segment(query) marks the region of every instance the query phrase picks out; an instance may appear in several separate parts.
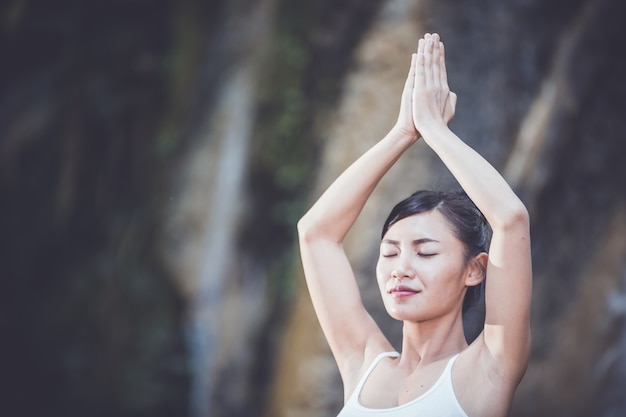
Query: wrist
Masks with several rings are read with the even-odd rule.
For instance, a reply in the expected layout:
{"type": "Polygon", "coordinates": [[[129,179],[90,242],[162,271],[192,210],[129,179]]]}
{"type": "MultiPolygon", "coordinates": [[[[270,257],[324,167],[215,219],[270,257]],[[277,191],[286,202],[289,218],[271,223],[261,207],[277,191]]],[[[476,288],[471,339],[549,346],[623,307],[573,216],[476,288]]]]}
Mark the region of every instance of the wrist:
{"type": "Polygon", "coordinates": [[[418,131],[414,129],[413,131],[409,132],[402,128],[396,125],[391,129],[387,135],[388,137],[392,137],[395,141],[403,142],[407,142],[411,144],[417,141],[421,137],[418,131]]]}
{"type": "Polygon", "coordinates": [[[433,120],[426,123],[421,123],[418,129],[420,133],[425,139],[432,135],[436,135],[440,133],[449,131],[450,130],[448,126],[445,122],[437,120],[433,120]]]}

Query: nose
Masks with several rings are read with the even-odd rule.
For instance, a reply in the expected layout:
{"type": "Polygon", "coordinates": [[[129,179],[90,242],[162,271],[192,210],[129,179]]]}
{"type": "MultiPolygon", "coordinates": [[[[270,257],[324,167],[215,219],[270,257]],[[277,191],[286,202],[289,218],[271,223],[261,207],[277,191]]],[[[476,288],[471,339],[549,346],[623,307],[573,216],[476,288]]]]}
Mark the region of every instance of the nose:
{"type": "Polygon", "coordinates": [[[414,277],[414,269],[410,260],[407,256],[400,256],[397,262],[392,271],[391,275],[393,279],[401,280],[401,279],[414,277]]]}

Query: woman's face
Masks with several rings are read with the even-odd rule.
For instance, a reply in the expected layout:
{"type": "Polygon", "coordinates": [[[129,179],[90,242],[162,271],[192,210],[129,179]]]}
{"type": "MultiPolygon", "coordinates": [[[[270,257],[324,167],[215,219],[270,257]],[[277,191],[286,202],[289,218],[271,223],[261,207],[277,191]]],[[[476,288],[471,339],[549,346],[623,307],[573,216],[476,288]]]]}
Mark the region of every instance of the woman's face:
{"type": "Polygon", "coordinates": [[[457,314],[461,311],[463,299],[466,289],[465,281],[466,265],[463,243],[455,236],[446,220],[437,209],[404,218],[390,227],[381,242],[379,259],[377,264],[376,273],[379,286],[386,310],[394,319],[418,322],[437,318],[449,314],[457,314]]]}

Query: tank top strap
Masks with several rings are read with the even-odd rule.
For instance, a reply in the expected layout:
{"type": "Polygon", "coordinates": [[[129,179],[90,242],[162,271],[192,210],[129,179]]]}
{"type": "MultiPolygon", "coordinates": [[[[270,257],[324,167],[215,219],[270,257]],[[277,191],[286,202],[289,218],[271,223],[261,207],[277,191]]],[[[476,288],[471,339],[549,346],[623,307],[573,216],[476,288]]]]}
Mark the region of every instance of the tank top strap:
{"type": "Polygon", "coordinates": [[[449,360],[444,370],[443,375],[448,375],[446,376],[451,377],[451,369],[452,367],[459,355],[459,352],[449,359],[449,360]]]}
{"type": "Polygon", "coordinates": [[[360,392],[367,379],[374,369],[379,362],[383,359],[387,357],[398,357],[400,356],[399,352],[391,351],[389,352],[383,352],[377,355],[367,369],[363,376],[362,376],[351,397],[358,397],[360,394],[360,392]]]}

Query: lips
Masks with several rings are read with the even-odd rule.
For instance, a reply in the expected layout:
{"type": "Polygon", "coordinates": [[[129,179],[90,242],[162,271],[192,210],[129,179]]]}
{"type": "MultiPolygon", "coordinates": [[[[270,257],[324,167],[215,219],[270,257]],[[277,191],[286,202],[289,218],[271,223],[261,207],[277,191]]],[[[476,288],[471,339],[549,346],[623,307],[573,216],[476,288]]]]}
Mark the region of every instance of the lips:
{"type": "Polygon", "coordinates": [[[399,298],[411,296],[412,296],[422,291],[411,288],[410,287],[401,285],[402,286],[397,286],[389,290],[388,292],[392,297],[399,298]]]}

